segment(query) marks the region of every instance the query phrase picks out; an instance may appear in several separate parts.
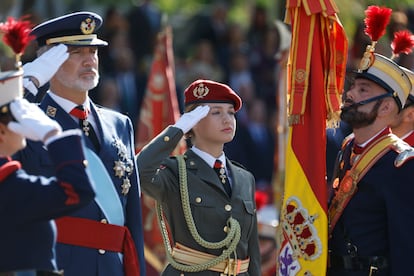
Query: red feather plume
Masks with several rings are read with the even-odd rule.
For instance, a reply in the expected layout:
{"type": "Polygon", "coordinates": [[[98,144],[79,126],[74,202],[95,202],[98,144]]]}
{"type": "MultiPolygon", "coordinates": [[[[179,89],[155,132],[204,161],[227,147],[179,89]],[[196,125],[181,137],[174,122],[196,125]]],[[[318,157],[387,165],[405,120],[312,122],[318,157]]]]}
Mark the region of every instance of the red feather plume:
{"type": "Polygon", "coordinates": [[[384,35],[386,31],[386,27],[390,20],[392,9],[384,7],[374,6],[369,6],[365,11],[366,18],[364,19],[365,27],[364,31],[371,39],[371,41],[377,41],[384,35]]]}
{"type": "Polygon", "coordinates": [[[395,32],[393,42],[392,40],[391,47],[393,51],[393,56],[397,56],[401,53],[410,54],[412,51],[413,46],[414,48],[414,36],[410,31],[406,30],[402,30],[402,31],[395,32]]]}
{"type": "Polygon", "coordinates": [[[17,20],[12,17],[8,17],[7,21],[4,23],[0,23],[0,31],[3,35],[3,40],[5,44],[12,48],[16,55],[21,55],[24,51],[30,41],[34,39],[34,35],[30,35],[32,24],[28,21],[23,19],[17,20]]]}

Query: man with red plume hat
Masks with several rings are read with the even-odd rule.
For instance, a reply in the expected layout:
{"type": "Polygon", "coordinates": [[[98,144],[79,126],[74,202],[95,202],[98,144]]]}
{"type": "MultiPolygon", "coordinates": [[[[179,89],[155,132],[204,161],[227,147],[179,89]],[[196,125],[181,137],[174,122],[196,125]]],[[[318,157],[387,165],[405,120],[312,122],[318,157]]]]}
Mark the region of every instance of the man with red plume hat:
{"type": "MultiPolygon", "coordinates": [[[[399,137],[412,146],[414,146],[414,72],[404,67],[401,67],[408,76],[411,82],[412,87],[402,111],[397,115],[396,119],[392,125],[392,132],[399,137]]],[[[391,48],[393,49],[393,53],[392,58],[397,59],[401,52],[407,55],[412,53],[412,50],[414,46],[414,35],[407,30],[403,30],[395,33],[394,38],[391,44],[391,48]]]]}
{"type": "Polygon", "coordinates": [[[407,98],[412,88],[412,84],[406,71],[391,59],[374,52],[376,43],[384,33],[392,11],[386,7],[371,6],[366,10],[365,31],[373,43],[368,46],[362,58],[353,84],[346,94],[341,111],[341,119],[352,127],[353,133],[344,140],[333,184],[333,196],[329,202],[329,244],[328,275],[412,275],[412,269],[409,265],[412,259],[414,216],[412,200],[414,177],[413,173],[414,167],[414,151],[409,145],[392,133],[390,127],[407,102],[407,98]]]}

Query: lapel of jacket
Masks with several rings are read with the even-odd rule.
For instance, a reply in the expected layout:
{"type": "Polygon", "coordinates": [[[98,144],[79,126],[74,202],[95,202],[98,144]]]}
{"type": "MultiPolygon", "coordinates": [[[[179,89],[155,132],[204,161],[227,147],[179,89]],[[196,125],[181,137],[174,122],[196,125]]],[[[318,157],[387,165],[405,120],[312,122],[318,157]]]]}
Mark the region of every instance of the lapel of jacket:
{"type": "MultiPolygon", "coordinates": [[[[47,94],[46,94],[39,106],[49,117],[59,122],[63,130],[79,128],[79,126],[75,120],[58,104],[47,94]]],[[[97,113],[91,102],[91,109],[93,109],[95,120],[99,130],[97,135],[102,135],[102,128],[100,125],[100,120],[97,115],[97,113]]],[[[84,139],[85,143],[89,148],[93,149],[93,145],[90,139],[84,139]]]]}
{"type": "MultiPolygon", "coordinates": [[[[107,131],[105,124],[102,122],[106,122],[108,120],[105,120],[103,112],[101,112],[102,109],[97,107],[89,98],[91,112],[90,116],[93,116],[95,120],[96,127],[95,131],[97,135],[101,138],[101,142],[103,143],[107,143],[109,142],[104,139],[112,136],[110,135],[105,135],[103,134],[108,132],[107,131]]],[[[103,148],[105,147],[100,147],[103,148]]]]}
{"type": "Polygon", "coordinates": [[[205,182],[218,187],[225,193],[226,193],[223,186],[214,170],[201,158],[191,150],[188,150],[185,154],[187,157],[186,163],[187,169],[197,176],[198,177],[205,182]]]}
{"type": "Polygon", "coordinates": [[[47,94],[46,94],[39,106],[49,117],[59,122],[63,130],[78,128],[80,128],[79,127],[75,120],[73,120],[71,116],[59,105],[47,94]]]}
{"type": "MultiPolygon", "coordinates": [[[[118,130],[114,129],[115,127],[112,118],[109,118],[108,113],[103,111],[103,109],[98,107],[90,100],[91,115],[89,116],[94,116],[96,127],[96,134],[100,137],[101,141],[101,149],[98,155],[102,158],[106,156],[112,156],[117,153],[113,153],[118,149],[114,144],[117,137],[118,139],[118,130]]],[[[111,171],[109,167],[107,171],[111,171]]]]}
{"type": "Polygon", "coordinates": [[[241,168],[233,164],[230,160],[226,158],[226,165],[229,172],[229,178],[231,179],[232,193],[233,194],[240,193],[239,190],[240,189],[241,189],[240,183],[241,183],[244,181],[240,179],[241,174],[240,173],[241,168]]]}

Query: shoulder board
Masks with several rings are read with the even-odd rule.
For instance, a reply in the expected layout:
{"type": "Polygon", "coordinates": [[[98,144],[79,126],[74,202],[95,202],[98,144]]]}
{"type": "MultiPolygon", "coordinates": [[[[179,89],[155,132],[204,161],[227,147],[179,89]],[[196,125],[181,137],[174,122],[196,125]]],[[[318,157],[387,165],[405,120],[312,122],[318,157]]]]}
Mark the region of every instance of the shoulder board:
{"type": "Polygon", "coordinates": [[[414,158],[414,148],[413,148],[408,144],[401,139],[399,139],[394,142],[391,148],[398,153],[398,154],[394,162],[395,167],[400,167],[407,161],[414,158]]]}
{"type": "Polygon", "coordinates": [[[232,164],[242,168],[242,169],[247,170],[245,166],[238,162],[233,160],[230,160],[232,164]]]}
{"type": "Polygon", "coordinates": [[[100,104],[96,103],[94,103],[95,107],[98,109],[109,109],[109,108],[100,104]]]}

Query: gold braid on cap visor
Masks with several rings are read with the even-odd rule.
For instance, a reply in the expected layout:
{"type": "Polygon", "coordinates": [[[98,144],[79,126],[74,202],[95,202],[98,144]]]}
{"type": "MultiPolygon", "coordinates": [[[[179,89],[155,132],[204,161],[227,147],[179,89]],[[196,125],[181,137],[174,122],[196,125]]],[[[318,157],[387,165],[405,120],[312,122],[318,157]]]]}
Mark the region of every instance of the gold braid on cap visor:
{"type": "Polygon", "coordinates": [[[95,34],[91,34],[89,35],[80,35],[66,36],[54,38],[47,39],[46,42],[47,45],[51,44],[60,43],[69,44],[74,43],[78,43],[83,44],[81,43],[89,42],[92,40],[97,39],[97,35],[95,34]]]}

